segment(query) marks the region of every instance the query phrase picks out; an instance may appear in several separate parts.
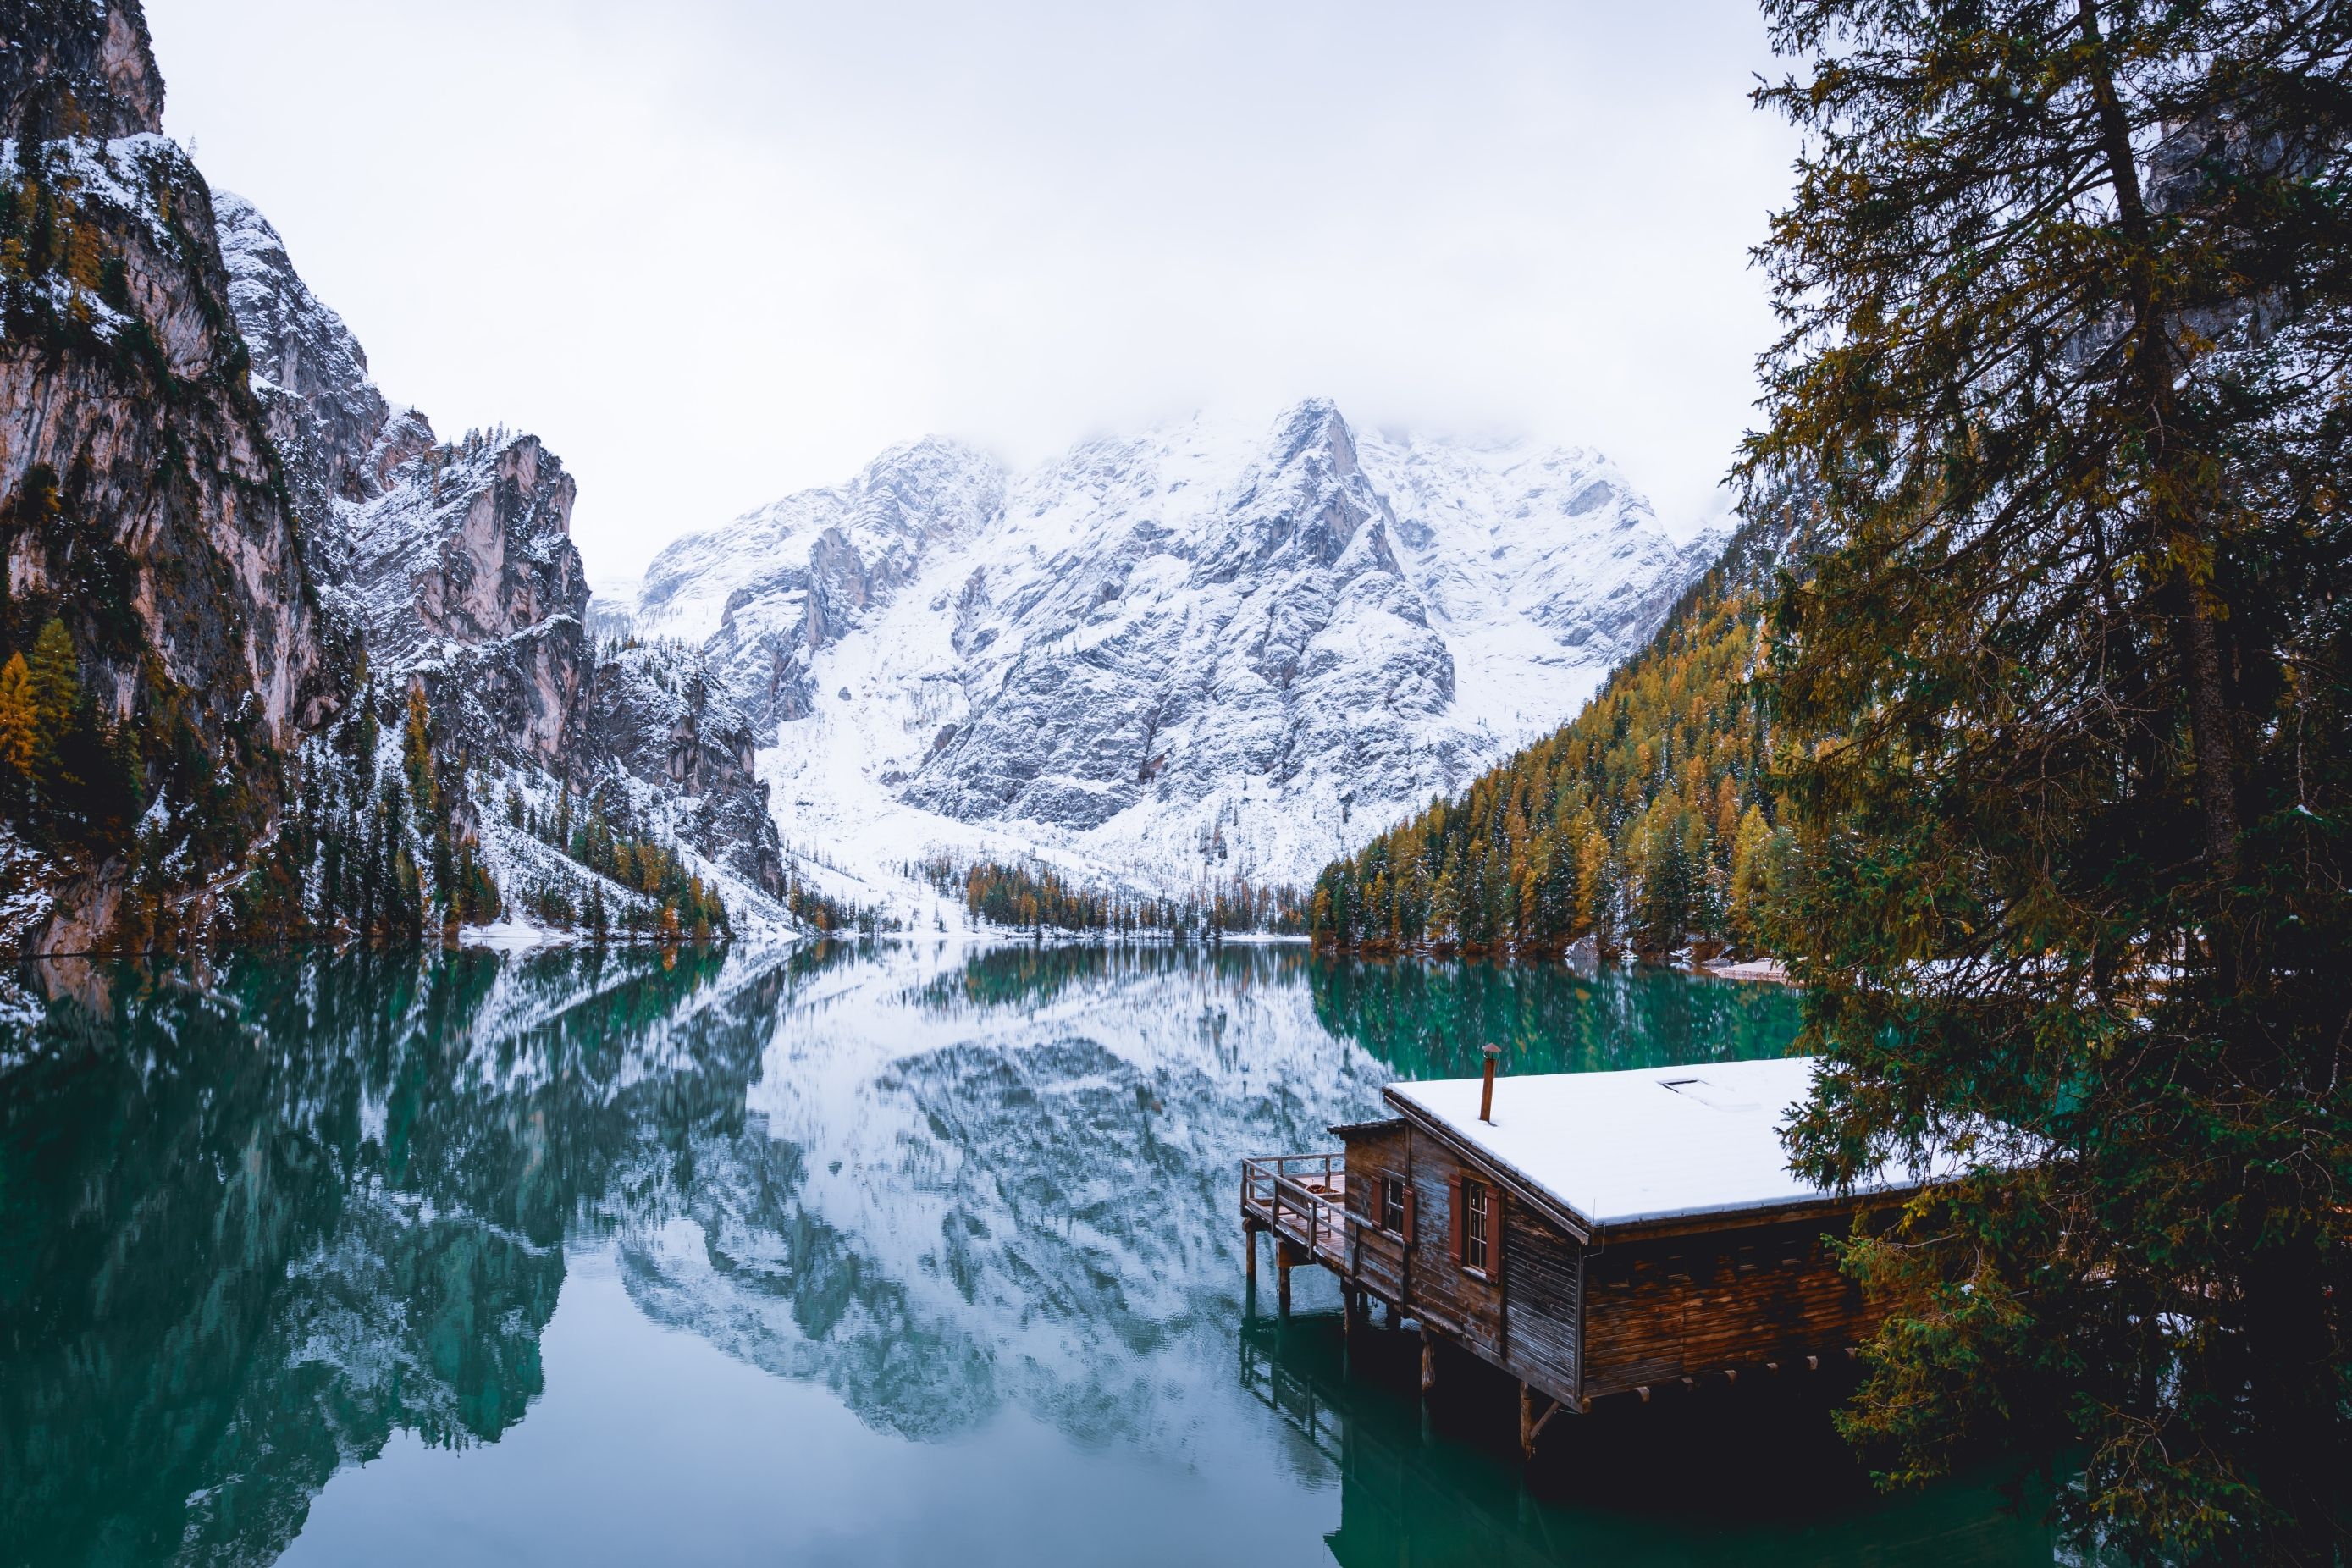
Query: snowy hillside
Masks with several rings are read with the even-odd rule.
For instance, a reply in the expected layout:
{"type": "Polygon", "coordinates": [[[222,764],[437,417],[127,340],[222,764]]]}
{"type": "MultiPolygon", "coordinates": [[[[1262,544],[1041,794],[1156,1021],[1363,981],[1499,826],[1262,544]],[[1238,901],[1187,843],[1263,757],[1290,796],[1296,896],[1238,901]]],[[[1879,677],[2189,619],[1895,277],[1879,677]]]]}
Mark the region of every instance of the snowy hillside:
{"type": "Polygon", "coordinates": [[[668,547],[646,572],[633,616],[639,633],[703,641],[709,668],[760,731],[761,763],[786,844],[819,850],[883,891],[891,868],[935,846],[960,854],[1040,851],[1066,864],[1169,892],[1220,879],[1305,882],[1326,861],[1570,716],[1611,665],[1639,644],[1722,542],[1715,533],[1681,545],[1604,458],[1574,448],[1360,437],[1328,401],[1288,409],[1269,429],[1197,420],[1132,437],[1094,440],[1027,474],[940,438],[891,449],[847,485],[801,493],[668,547]]]}

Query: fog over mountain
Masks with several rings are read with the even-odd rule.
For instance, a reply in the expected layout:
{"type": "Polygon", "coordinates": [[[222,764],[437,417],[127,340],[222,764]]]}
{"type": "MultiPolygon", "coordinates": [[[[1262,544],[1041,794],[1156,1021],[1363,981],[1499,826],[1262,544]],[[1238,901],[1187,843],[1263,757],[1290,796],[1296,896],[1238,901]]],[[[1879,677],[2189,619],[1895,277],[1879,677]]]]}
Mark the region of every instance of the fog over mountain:
{"type": "Polygon", "coordinates": [[[1702,519],[1752,412],[1754,357],[1776,331],[1748,255],[1785,181],[1795,139],[1745,98],[1771,63],[1756,8],[1730,0],[1664,7],[1500,0],[1442,10],[1394,3],[1072,6],[1046,0],[974,7],[919,0],[886,7],[734,0],[625,6],[614,0],[149,0],[172,90],[164,129],[196,144],[207,176],[254,199],[368,348],[378,379],[452,431],[525,418],[581,482],[573,529],[593,570],[635,576],[669,540],[786,492],[840,480],[890,444],[944,430],[1030,468],[1092,433],[1132,434],[1202,407],[1258,417],[1306,395],[1331,396],[1358,427],[1567,437],[1606,450],[1670,525],[1702,519]]]}

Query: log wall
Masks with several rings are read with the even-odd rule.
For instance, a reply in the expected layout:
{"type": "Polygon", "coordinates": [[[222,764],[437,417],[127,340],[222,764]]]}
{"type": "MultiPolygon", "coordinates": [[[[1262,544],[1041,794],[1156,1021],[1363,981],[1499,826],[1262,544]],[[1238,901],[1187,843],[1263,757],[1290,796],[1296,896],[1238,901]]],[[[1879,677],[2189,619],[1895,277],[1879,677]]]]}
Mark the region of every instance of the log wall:
{"type": "Polygon", "coordinates": [[[1450,1143],[1405,1123],[1348,1131],[1346,1204],[1356,1218],[1347,1271],[1349,1281],[1543,1394],[1568,1403],[1729,1371],[1803,1368],[1808,1359],[1840,1356],[1874,1326],[1855,1286],[1840,1272],[1825,1235],[1843,1234],[1851,1224],[1851,1209],[1816,1211],[1802,1218],[1725,1218],[1715,1229],[1687,1220],[1651,1232],[1605,1236],[1588,1247],[1498,1182],[1489,1186],[1501,1209],[1496,1265],[1482,1277],[1456,1259],[1454,1212],[1460,1178],[1488,1179],[1450,1143]],[[1408,1235],[1382,1227],[1382,1180],[1392,1175],[1406,1180],[1411,1194],[1408,1235]]]}
{"type": "Polygon", "coordinates": [[[1610,1242],[1586,1259],[1584,1393],[1589,1397],[1777,1363],[1785,1369],[1803,1367],[1806,1357],[1834,1356],[1869,1334],[1873,1324],[1856,1285],[1841,1273],[1823,1233],[1843,1233],[1850,1215],[1838,1212],[1803,1219],[1644,1239],[1637,1237],[1610,1242]]]}

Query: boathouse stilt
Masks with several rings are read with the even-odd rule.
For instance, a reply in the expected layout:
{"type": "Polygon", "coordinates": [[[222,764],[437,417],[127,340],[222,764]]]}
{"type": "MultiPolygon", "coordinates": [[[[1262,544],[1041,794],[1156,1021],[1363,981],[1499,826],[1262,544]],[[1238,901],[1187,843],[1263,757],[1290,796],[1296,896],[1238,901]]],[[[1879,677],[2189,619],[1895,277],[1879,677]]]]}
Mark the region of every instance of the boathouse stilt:
{"type": "Polygon", "coordinates": [[[1245,1283],[1254,1293],[1257,1280],[1257,1238],[1262,1227],[1254,1223],[1245,1223],[1244,1227],[1245,1245],[1245,1283]]]}
{"type": "MultiPolygon", "coordinates": [[[[1537,1440],[1550,1420],[1567,1407],[1559,1401],[1540,1393],[1531,1384],[1523,1381],[1519,1384],[1519,1426],[1523,1458],[1533,1460],[1537,1440]],[[1538,1414],[1538,1401],[1545,1407],[1538,1414]]],[[[1589,1410],[1589,1401],[1578,1406],[1580,1412],[1589,1410]]]]}
{"type": "Polygon", "coordinates": [[[1436,1378],[1435,1341],[1424,1324],[1422,1330],[1421,1392],[1425,1400],[1433,1393],[1436,1378]]]}

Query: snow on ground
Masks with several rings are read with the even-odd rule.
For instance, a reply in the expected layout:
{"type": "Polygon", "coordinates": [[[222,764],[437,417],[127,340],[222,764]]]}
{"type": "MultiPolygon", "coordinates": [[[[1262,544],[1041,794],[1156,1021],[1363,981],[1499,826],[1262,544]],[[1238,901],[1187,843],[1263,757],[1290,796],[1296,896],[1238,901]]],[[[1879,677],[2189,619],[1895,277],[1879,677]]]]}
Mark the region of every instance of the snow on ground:
{"type": "Polygon", "coordinates": [[[541,946],[571,940],[572,933],[554,931],[533,922],[520,915],[510,912],[499,921],[485,925],[462,928],[460,937],[462,945],[510,953],[527,952],[541,946]]]}

